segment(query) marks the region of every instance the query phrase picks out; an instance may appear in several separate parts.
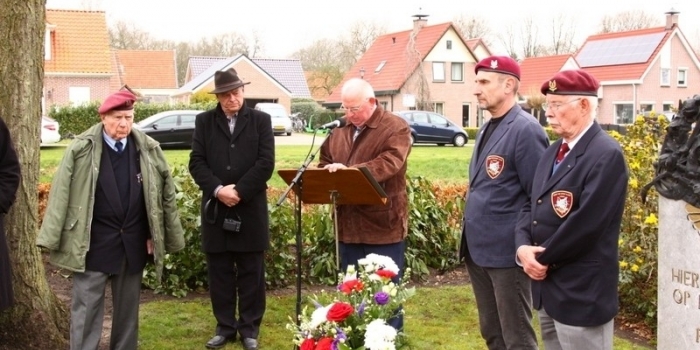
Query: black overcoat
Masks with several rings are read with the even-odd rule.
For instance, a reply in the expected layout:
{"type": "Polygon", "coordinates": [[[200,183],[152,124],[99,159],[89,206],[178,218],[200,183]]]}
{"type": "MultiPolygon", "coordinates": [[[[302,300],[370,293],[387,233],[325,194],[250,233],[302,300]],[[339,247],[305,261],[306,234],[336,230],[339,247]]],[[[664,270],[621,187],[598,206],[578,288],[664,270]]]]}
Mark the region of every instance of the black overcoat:
{"type": "Polygon", "coordinates": [[[270,116],[266,113],[249,108],[245,106],[239,111],[233,135],[231,135],[226,116],[218,104],[216,108],[199,114],[196,119],[189,165],[190,173],[202,191],[202,246],[205,253],[214,253],[227,251],[240,252],[253,252],[266,250],[269,246],[269,218],[266,193],[267,181],[271,178],[274,167],[274,136],[272,130],[270,116]],[[229,209],[213,197],[214,190],[220,185],[234,184],[242,201],[229,209]],[[240,232],[235,233],[223,230],[222,225],[225,217],[240,219],[241,223],[240,232]],[[207,222],[204,207],[209,199],[213,200],[209,215],[213,214],[213,205],[218,205],[218,214],[214,223],[207,222]]]}
{"type": "Polygon", "coordinates": [[[4,121],[0,117],[0,311],[12,306],[13,302],[12,275],[10,265],[9,252],[5,235],[4,226],[4,217],[14,202],[16,197],[16,192],[20,182],[20,166],[17,155],[13,146],[9,131],[4,121]]]}

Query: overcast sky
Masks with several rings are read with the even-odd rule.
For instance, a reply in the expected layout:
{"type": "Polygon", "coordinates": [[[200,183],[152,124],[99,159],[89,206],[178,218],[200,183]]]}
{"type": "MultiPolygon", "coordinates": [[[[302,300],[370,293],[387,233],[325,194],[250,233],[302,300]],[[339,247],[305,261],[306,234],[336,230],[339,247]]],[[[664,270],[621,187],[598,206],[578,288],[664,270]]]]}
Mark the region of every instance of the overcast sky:
{"type": "Polygon", "coordinates": [[[412,16],[419,13],[428,15],[428,25],[449,22],[460,14],[483,16],[496,34],[505,26],[513,22],[518,29],[518,22],[527,16],[531,16],[542,25],[550,22],[552,18],[559,14],[571,16],[577,25],[576,36],[578,46],[589,35],[595,32],[602,16],[627,10],[640,9],[650,14],[656,14],[662,24],[665,13],[672,7],[680,12],[678,24],[689,40],[694,41],[700,38],[700,22],[696,19],[700,12],[700,7],[697,0],[601,0],[586,1],[538,0],[469,1],[447,0],[357,0],[353,1],[321,0],[194,0],[47,0],[46,8],[105,10],[108,24],[117,21],[129,22],[150,33],[156,38],[178,41],[196,41],[205,36],[211,36],[233,31],[249,37],[255,32],[262,41],[265,57],[282,58],[320,38],[335,38],[348,29],[353,22],[360,21],[382,23],[389,32],[412,29],[412,16]]]}

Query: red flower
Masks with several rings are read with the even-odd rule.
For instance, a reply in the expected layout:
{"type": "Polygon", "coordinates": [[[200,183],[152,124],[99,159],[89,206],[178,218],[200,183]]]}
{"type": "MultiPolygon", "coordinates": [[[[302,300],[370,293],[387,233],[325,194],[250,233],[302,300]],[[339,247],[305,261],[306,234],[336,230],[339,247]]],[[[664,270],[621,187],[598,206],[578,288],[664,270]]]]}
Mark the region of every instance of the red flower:
{"type": "Polygon", "coordinates": [[[330,321],[341,322],[344,320],[354,312],[353,306],[347,303],[342,302],[334,303],[328,311],[326,318],[330,321]]]}
{"type": "Polygon", "coordinates": [[[358,291],[358,292],[363,290],[364,286],[362,282],[356,279],[354,279],[345,282],[339,286],[340,291],[347,295],[349,295],[354,291],[358,291]]]}
{"type": "Polygon", "coordinates": [[[315,342],[314,339],[308,338],[304,340],[304,341],[300,346],[300,350],[314,350],[315,346],[315,342]]]}
{"type": "Polygon", "coordinates": [[[320,339],[316,345],[315,350],[331,350],[331,346],[333,341],[333,338],[325,337],[321,339],[320,339]]]}
{"type": "Polygon", "coordinates": [[[381,270],[376,271],[376,274],[383,278],[388,279],[390,279],[396,276],[396,272],[395,274],[393,271],[385,269],[381,269],[381,270]]]}

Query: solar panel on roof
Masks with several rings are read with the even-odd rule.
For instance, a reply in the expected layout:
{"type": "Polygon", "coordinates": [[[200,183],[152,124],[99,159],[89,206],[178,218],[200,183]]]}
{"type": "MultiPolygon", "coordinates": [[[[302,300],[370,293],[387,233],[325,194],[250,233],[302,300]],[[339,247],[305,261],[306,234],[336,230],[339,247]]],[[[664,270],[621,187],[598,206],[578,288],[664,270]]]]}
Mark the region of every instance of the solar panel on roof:
{"type": "Polygon", "coordinates": [[[581,67],[590,67],[640,63],[646,62],[651,56],[665,35],[665,32],[649,34],[592,41],[587,42],[576,57],[581,67]]]}

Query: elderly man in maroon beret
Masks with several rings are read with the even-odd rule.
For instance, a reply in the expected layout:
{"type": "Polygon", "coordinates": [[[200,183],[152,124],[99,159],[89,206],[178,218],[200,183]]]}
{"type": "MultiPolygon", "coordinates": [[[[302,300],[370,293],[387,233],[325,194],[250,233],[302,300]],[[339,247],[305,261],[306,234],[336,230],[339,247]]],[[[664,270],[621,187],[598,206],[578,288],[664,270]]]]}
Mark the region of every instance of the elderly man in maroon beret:
{"type": "Polygon", "coordinates": [[[460,257],[465,259],[477,303],[481,334],[490,350],[503,349],[538,349],[535,333],[531,323],[532,313],[530,282],[526,274],[516,265],[514,238],[516,224],[520,217],[520,210],[529,199],[536,165],[548,145],[546,134],[535,118],[517,105],[517,94],[520,82],[520,66],[512,58],[504,56],[491,56],[480,61],[475,67],[476,77],[474,91],[481,109],[488,111],[492,118],[482,126],[477,136],[469,170],[469,187],[464,212],[460,257]]]}
{"type": "Polygon", "coordinates": [[[98,348],[102,332],[106,282],[111,281],[113,311],[110,349],[132,350],[138,348],[138,322],[139,298],[143,270],[148,260],[155,261],[157,277],[160,278],[166,252],[174,252],[184,247],[184,238],[175,198],[175,186],[166,160],[157,142],[138,130],[132,130],[135,97],[130,91],[119,91],[109,96],[99,108],[100,122],[76,137],[67,148],[53,179],[48,204],[37,243],[50,251],[50,262],[59,267],[73,271],[73,291],[71,311],[70,350],[94,350],[98,348]]]}
{"type": "Polygon", "coordinates": [[[528,216],[519,223],[516,233],[517,258],[532,281],[533,305],[538,310],[545,349],[612,349],[613,333],[613,321],[618,309],[617,289],[618,277],[618,242],[628,179],[628,172],[620,145],[602,129],[595,120],[598,103],[599,82],[584,70],[566,70],[558,73],[542,84],[541,91],[547,97],[544,106],[549,124],[560,139],[546,150],[537,167],[530,200],[523,210],[528,216]]]}

